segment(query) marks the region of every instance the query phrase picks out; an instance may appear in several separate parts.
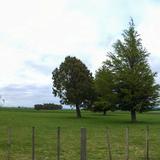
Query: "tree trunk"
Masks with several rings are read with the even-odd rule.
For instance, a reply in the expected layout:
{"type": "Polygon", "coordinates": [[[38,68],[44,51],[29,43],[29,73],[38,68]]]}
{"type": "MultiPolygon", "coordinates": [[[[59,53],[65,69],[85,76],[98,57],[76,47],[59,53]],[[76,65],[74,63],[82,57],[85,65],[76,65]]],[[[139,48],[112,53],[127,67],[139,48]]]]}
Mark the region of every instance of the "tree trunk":
{"type": "Polygon", "coordinates": [[[105,116],[106,116],[107,111],[105,109],[103,112],[104,117],[105,116]]]}
{"type": "Polygon", "coordinates": [[[136,113],[135,109],[131,109],[131,120],[132,122],[136,122],[136,113]]]}
{"type": "Polygon", "coordinates": [[[81,118],[81,114],[80,109],[78,105],[76,105],[76,110],[77,118],[81,118]]]}

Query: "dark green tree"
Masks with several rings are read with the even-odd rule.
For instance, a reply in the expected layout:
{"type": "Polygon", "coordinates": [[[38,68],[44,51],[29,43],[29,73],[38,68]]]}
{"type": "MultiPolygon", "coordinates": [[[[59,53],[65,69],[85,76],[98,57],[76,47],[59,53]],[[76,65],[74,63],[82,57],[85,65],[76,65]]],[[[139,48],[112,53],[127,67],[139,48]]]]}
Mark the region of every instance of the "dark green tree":
{"type": "Polygon", "coordinates": [[[67,56],[64,62],[60,64],[59,68],[57,68],[52,72],[53,86],[53,94],[56,96],[60,97],[61,101],[59,101],[63,104],[68,104],[72,106],[75,106],[76,108],[77,117],[80,118],[81,116],[80,108],[83,107],[87,107],[92,104],[91,103],[94,96],[93,94],[94,92],[93,78],[91,73],[87,68],[80,60],[75,57],[73,57],[67,56]]]}
{"type": "Polygon", "coordinates": [[[142,112],[151,108],[155,106],[159,103],[159,92],[160,86],[155,83],[155,79],[156,73],[152,72],[149,65],[150,64],[146,61],[149,59],[147,59],[149,55],[147,51],[142,45],[142,41],[139,35],[135,29],[135,26],[133,21],[131,18],[131,22],[129,24],[129,28],[123,32],[122,37],[123,35],[123,40],[118,40],[113,46],[113,52],[108,53],[108,61],[107,59],[105,63],[106,67],[114,74],[116,85],[115,91],[116,89],[118,97],[118,101],[117,105],[121,109],[130,111],[131,115],[131,119],[133,122],[136,121],[136,112],[138,111],[142,112]]]}
{"type": "Polygon", "coordinates": [[[97,94],[97,98],[93,106],[93,111],[102,111],[105,116],[108,110],[115,110],[115,107],[117,99],[117,94],[115,90],[114,74],[104,65],[104,66],[97,71],[95,77],[95,89],[97,94]]]}

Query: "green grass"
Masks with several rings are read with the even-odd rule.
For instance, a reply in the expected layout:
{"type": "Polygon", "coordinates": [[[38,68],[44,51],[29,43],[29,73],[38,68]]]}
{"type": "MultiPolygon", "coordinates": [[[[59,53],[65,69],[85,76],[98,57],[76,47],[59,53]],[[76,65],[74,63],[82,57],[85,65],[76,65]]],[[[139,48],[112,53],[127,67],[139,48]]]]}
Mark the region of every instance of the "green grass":
{"type": "Polygon", "coordinates": [[[150,154],[151,160],[160,160],[160,146],[159,148],[160,140],[160,112],[157,111],[140,114],[137,115],[138,122],[134,124],[130,123],[130,114],[127,112],[109,112],[107,116],[103,116],[99,113],[86,112],[82,111],[83,119],[76,119],[74,111],[36,111],[29,109],[0,109],[0,160],[6,159],[8,147],[7,144],[7,128],[12,126],[12,143],[10,151],[11,160],[31,160],[31,131],[32,126],[36,126],[36,160],[56,160],[56,130],[59,125],[61,128],[61,160],[75,160],[79,159],[80,145],[80,127],[87,127],[87,154],[88,160],[104,160],[108,158],[108,152],[106,142],[106,126],[110,129],[110,138],[111,143],[113,160],[125,160],[125,129],[128,125],[129,129],[130,160],[139,160],[144,159],[145,139],[145,134],[146,126],[149,125],[150,129],[150,154]]]}

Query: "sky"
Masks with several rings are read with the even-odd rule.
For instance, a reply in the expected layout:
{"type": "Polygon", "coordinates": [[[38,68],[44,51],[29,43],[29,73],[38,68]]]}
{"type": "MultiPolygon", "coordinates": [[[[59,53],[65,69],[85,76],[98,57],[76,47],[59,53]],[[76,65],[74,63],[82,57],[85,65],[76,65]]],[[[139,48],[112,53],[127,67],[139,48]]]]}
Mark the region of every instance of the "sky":
{"type": "Polygon", "coordinates": [[[160,0],[75,0],[4,0],[0,0],[0,85],[1,105],[8,106],[18,106],[31,107],[35,104],[44,103],[59,103],[59,99],[52,94],[52,71],[62,63],[67,55],[75,56],[83,61],[92,72],[94,76],[94,72],[101,66],[106,57],[107,52],[111,51],[113,43],[118,39],[122,37],[121,35],[124,29],[127,29],[131,16],[134,20],[136,27],[136,29],[141,36],[143,45],[147,50],[150,53],[149,62],[153,71],[159,73],[156,79],[157,83],[160,83],[160,47],[159,43],[160,31],[160,23],[159,19],[160,15],[160,0]],[[2,99],[6,100],[4,105],[2,99]]]}

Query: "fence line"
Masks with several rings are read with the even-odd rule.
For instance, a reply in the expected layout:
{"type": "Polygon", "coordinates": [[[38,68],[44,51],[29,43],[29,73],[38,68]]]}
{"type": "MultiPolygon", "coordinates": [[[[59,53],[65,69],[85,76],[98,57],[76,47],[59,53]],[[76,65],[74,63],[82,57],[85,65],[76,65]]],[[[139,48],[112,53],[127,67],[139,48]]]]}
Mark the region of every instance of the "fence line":
{"type": "Polygon", "coordinates": [[[80,141],[81,145],[81,147],[80,151],[81,149],[80,154],[80,160],[87,160],[87,149],[86,151],[87,146],[86,148],[87,142],[86,129],[87,128],[81,128],[81,143],[80,141]]]}
{"type": "Polygon", "coordinates": [[[127,126],[126,131],[126,160],[129,160],[129,128],[127,126]]]}
{"type": "Polygon", "coordinates": [[[147,126],[146,129],[146,158],[144,159],[149,160],[149,126],[147,126]]]}
{"type": "Polygon", "coordinates": [[[58,127],[57,130],[57,160],[60,160],[60,127],[58,127]]]}
{"type": "Polygon", "coordinates": [[[107,127],[106,129],[106,136],[107,144],[108,148],[109,160],[113,160],[112,159],[111,147],[110,138],[109,129],[107,127]]]}
{"type": "MultiPolygon", "coordinates": [[[[80,156],[79,154],[80,160],[87,160],[87,132],[86,128],[81,128],[80,131],[80,156]]],[[[149,133],[149,126],[146,126],[145,133],[145,137],[144,158],[145,160],[149,160],[151,158],[149,152],[150,148],[149,133]]],[[[59,127],[57,127],[56,134],[56,159],[58,160],[62,159],[60,158],[61,154],[61,128],[59,127]]],[[[110,160],[112,160],[113,159],[112,154],[112,147],[110,134],[110,129],[108,128],[106,128],[106,133],[105,131],[106,139],[106,147],[108,158],[110,160]]],[[[129,160],[130,159],[129,154],[129,127],[126,127],[125,130],[124,140],[125,148],[125,160],[129,160]]],[[[6,159],[9,160],[11,160],[11,154],[12,136],[12,132],[13,132],[11,127],[9,127],[7,131],[8,132],[7,145],[7,155],[6,159]]],[[[32,144],[32,160],[34,160],[36,159],[35,150],[35,127],[32,127],[32,140],[31,138],[32,144]]]]}
{"type": "Polygon", "coordinates": [[[12,142],[11,141],[12,131],[10,126],[8,129],[8,135],[7,148],[7,160],[10,160],[10,156],[11,152],[10,154],[11,150],[11,144],[12,142]]]}
{"type": "Polygon", "coordinates": [[[32,127],[32,160],[35,160],[35,127],[32,127]]]}

